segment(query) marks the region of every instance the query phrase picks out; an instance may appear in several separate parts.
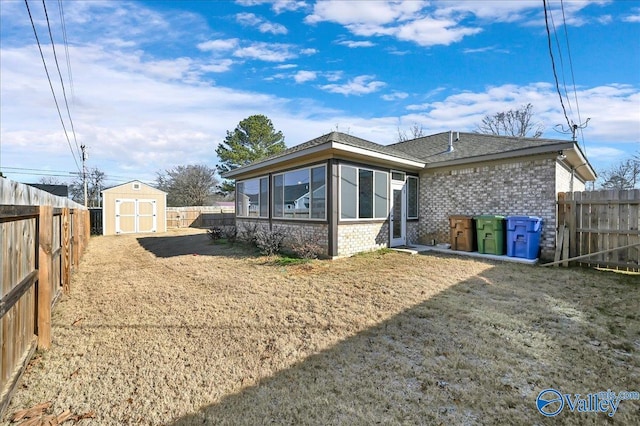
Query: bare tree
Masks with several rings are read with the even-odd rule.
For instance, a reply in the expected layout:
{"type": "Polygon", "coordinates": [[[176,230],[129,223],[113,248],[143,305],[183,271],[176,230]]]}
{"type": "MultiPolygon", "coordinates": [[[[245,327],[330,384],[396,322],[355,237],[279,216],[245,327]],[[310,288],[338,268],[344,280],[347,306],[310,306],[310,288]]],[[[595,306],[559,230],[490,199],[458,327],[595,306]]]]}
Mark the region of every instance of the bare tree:
{"type": "Polygon", "coordinates": [[[544,126],[540,123],[534,121],[533,107],[531,103],[520,107],[520,109],[497,113],[492,116],[487,115],[482,120],[481,124],[474,130],[478,133],[509,136],[538,138],[543,134],[544,126]]]}
{"type": "Polygon", "coordinates": [[[205,165],[189,165],[185,166],[178,166],[164,172],[157,172],[157,187],[167,193],[167,204],[174,207],[185,206],[196,206],[207,205],[214,197],[216,188],[218,181],[215,176],[216,171],[205,165]]]}
{"type": "Polygon", "coordinates": [[[403,142],[409,140],[416,139],[425,136],[423,127],[417,123],[413,123],[413,124],[409,129],[409,133],[405,130],[401,130],[399,126],[397,129],[397,142],[403,142]]]}
{"type": "MultiPolygon", "coordinates": [[[[87,170],[86,176],[87,180],[87,203],[88,207],[101,207],[101,191],[104,189],[106,177],[105,173],[95,167],[87,170]]],[[[76,178],[73,181],[69,186],[69,193],[72,199],[80,204],[84,204],[84,185],[83,178],[81,175],[76,178]]]]}
{"type": "Polygon", "coordinates": [[[637,161],[637,156],[632,159],[628,159],[612,166],[608,169],[605,170],[600,173],[601,180],[602,178],[601,188],[606,189],[633,189],[640,185],[640,161],[637,161]]]}
{"type": "Polygon", "coordinates": [[[46,177],[41,177],[38,182],[38,183],[46,185],[66,185],[67,183],[56,177],[50,176],[44,176],[46,177]]]}

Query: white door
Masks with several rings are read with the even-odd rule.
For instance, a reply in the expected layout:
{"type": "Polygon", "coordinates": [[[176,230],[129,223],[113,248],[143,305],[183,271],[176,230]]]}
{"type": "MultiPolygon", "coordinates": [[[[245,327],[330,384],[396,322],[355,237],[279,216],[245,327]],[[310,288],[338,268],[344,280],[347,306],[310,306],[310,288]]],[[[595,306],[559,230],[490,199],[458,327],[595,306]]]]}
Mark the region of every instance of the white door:
{"type": "Polygon", "coordinates": [[[396,181],[392,181],[391,188],[390,224],[390,246],[394,247],[406,245],[406,214],[405,209],[406,204],[405,200],[406,194],[404,182],[396,181]]]}
{"type": "Polygon", "coordinates": [[[117,199],[115,202],[115,228],[116,234],[129,233],[133,233],[156,232],[157,226],[157,208],[155,200],[141,199],[143,200],[133,199],[117,199]]]}

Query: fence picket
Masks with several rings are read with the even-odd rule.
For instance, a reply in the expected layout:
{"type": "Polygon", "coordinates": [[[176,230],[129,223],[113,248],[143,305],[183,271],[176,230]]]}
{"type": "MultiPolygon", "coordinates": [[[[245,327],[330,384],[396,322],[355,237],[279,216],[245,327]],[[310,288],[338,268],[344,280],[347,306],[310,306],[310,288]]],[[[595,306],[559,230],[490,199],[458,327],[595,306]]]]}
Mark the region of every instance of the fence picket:
{"type": "Polygon", "coordinates": [[[640,242],[640,190],[614,190],[566,193],[558,193],[558,223],[567,225],[569,231],[570,257],[577,257],[581,258],[578,263],[588,265],[622,269],[634,271],[640,271],[640,251],[636,243],[640,242]],[[632,247],[618,250],[613,249],[626,246],[632,247]],[[593,253],[592,257],[581,257],[593,253]]]}

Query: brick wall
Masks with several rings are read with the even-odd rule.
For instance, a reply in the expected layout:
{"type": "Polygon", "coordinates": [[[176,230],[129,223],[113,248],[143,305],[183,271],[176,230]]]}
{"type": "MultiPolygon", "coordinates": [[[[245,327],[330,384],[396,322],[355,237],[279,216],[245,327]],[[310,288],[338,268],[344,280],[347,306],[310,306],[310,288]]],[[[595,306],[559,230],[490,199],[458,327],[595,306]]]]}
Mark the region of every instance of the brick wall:
{"type": "Polygon", "coordinates": [[[273,229],[283,230],[287,236],[284,242],[285,246],[290,247],[296,240],[300,241],[304,241],[317,244],[322,247],[324,251],[320,256],[328,256],[328,224],[322,223],[311,223],[273,222],[273,229]]]}
{"type": "Polygon", "coordinates": [[[420,208],[419,239],[420,243],[428,243],[432,238],[439,242],[449,242],[449,215],[477,215],[486,214],[539,216],[543,218],[544,224],[541,240],[542,256],[546,258],[552,257],[555,249],[556,183],[556,157],[535,157],[507,163],[496,162],[486,163],[472,167],[429,170],[422,172],[420,176],[420,208]]]}
{"type": "Polygon", "coordinates": [[[406,233],[407,235],[407,245],[415,244],[419,243],[419,222],[417,221],[407,221],[406,233]]]}
{"type": "Polygon", "coordinates": [[[338,225],[338,256],[349,256],[359,252],[375,250],[388,246],[389,236],[389,221],[383,222],[362,223],[346,224],[342,224],[338,225]]]}

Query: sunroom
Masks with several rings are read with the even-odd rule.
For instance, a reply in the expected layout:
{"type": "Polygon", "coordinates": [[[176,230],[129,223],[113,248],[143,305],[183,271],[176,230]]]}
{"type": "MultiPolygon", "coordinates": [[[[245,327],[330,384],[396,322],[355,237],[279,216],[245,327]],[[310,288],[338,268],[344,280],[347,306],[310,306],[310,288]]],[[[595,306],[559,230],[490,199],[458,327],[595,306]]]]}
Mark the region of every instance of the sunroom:
{"type": "Polygon", "coordinates": [[[402,152],[342,133],[333,132],[287,150],[275,156],[230,171],[223,177],[236,180],[236,226],[240,228],[252,226],[283,230],[287,235],[302,234],[304,238],[323,247],[325,257],[347,256],[359,252],[385,247],[403,246],[417,241],[418,229],[419,171],[424,167],[424,163],[402,152]]]}

